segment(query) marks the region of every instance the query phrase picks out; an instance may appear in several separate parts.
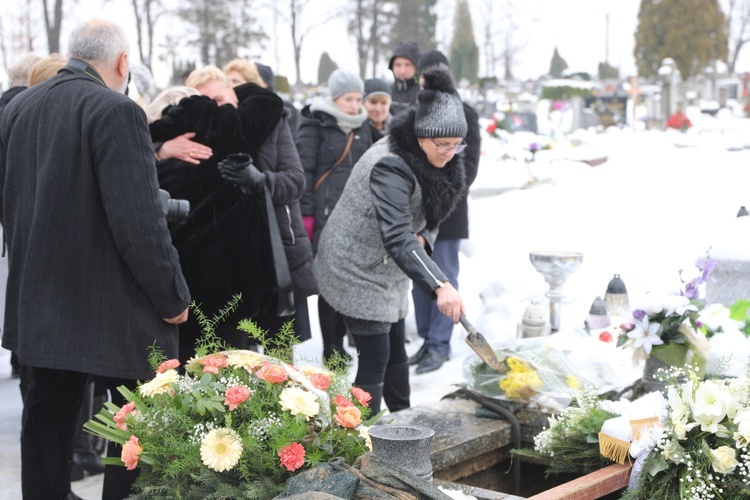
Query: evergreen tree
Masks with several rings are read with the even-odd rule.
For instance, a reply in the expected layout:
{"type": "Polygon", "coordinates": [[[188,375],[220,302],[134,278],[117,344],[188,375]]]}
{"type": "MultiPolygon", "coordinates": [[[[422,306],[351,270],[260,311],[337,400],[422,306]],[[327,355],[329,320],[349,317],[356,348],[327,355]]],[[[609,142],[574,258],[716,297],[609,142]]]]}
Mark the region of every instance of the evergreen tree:
{"type": "Polygon", "coordinates": [[[568,64],[560,55],[556,46],[551,59],[549,74],[554,78],[560,78],[564,70],[568,69],[568,64]]]}
{"type": "Polygon", "coordinates": [[[395,17],[395,23],[392,29],[392,36],[391,41],[392,49],[396,47],[402,41],[412,40],[417,42],[421,51],[426,51],[436,46],[435,40],[437,16],[433,13],[437,0],[396,0],[397,13],[395,17]]]}
{"type": "Polygon", "coordinates": [[[615,67],[606,62],[602,62],[598,64],[598,77],[601,79],[617,79],[619,76],[619,70],[615,67]]]}
{"type": "Polygon", "coordinates": [[[466,0],[460,0],[457,4],[454,25],[454,36],[451,44],[450,55],[450,59],[452,62],[452,71],[457,81],[465,78],[471,83],[477,83],[479,67],[479,50],[474,38],[472,20],[468,4],[466,0]]]}
{"type": "Polygon", "coordinates": [[[325,85],[332,72],[339,68],[338,67],[337,64],[333,61],[328,53],[324,51],[320,57],[318,71],[318,85],[325,85]]]}
{"type": "Polygon", "coordinates": [[[639,74],[645,77],[656,76],[663,60],[668,57],[673,58],[683,79],[688,79],[703,71],[707,65],[719,60],[726,60],[728,53],[728,27],[726,17],[722,10],[718,0],[641,0],[635,42],[634,54],[639,74]]]}

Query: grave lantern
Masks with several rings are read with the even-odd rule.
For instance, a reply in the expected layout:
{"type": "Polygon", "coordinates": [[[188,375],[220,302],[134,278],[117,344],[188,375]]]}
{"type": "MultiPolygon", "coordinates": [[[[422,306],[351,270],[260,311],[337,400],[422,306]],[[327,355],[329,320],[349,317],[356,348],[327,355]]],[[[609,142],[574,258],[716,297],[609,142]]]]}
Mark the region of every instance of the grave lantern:
{"type": "Polygon", "coordinates": [[[614,274],[607,287],[604,297],[604,302],[607,314],[612,318],[617,317],[624,318],[629,316],[631,312],[626,287],[619,274],[614,274]]]}

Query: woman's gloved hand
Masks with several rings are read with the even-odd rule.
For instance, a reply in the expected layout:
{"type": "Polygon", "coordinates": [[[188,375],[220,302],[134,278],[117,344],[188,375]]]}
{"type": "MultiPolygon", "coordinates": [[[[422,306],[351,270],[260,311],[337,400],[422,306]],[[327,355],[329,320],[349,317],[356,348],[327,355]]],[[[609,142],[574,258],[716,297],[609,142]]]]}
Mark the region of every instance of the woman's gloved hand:
{"type": "Polygon", "coordinates": [[[244,192],[249,193],[253,192],[257,193],[263,191],[265,184],[265,174],[259,170],[253,165],[251,156],[247,154],[230,154],[218,164],[217,168],[224,179],[241,188],[244,192]]]}

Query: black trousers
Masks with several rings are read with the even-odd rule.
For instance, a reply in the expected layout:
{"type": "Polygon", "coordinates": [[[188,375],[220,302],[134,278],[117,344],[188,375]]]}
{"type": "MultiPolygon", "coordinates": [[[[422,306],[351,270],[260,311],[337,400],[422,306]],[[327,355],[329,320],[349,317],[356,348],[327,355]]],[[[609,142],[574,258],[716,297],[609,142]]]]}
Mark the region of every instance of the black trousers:
{"type": "MultiPolygon", "coordinates": [[[[26,388],[22,418],[21,446],[22,470],[22,488],[24,500],[51,500],[64,499],[70,491],[71,462],[77,424],[85,387],[89,377],[86,373],[33,367],[25,367],[26,388]]],[[[102,499],[119,500],[129,495],[131,485],[138,473],[127,471],[124,467],[106,466],[102,499]]],[[[121,407],[125,400],[115,388],[124,385],[134,391],[137,381],[102,377],[101,382],[110,390],[113,403],[121,407]]],[[[121,447],[111,442],[108,448],[108,456],[120,457],[121,447]]]]}

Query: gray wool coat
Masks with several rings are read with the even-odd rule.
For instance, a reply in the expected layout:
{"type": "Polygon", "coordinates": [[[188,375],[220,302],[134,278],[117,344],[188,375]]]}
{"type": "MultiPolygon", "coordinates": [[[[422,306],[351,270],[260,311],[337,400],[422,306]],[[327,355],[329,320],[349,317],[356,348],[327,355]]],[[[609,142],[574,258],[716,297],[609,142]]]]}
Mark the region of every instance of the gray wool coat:
{"type": "MultiPolygon", "coordinates": [[[[402,159],[390,151],[387,136],[371,147],[360,159],[354,167],[345,188],[322,233],[314,266],[314,271],[321,294],[336,311],[350,317],[373,321],[394,323],[405,317],[408,312],[408,294],[410,279],[430,296],[434,297],[433,289],[447,279],[419,243],[415,235],[425,228],[426,222],[422,206],[422,190],[414,175],[402,159]],[[385,242],[379,221],[371,185],[373,181],[388,190],[389,199],[380,201],[396,214],[397,226],[390,229],[385,242]]],[[[434,233],[422,233],[428,240],[428,247],[434,242],[434,233]]]]}
{"type": "Polygon", "coordinates": [[[145,114],[135,102],[77,71],[67,70],[15,97],[0,118],[0,189],[9,266],[2,347],[15,351],[23,365],[131,379],[150,379],[154,374],[147,361],[150,346],[155,343],[170,357],[177,357],[177,327],[161,320],[178,316],[187,306],[190,298],[166,224],[159,198],[154,156],[145,114]]]}

